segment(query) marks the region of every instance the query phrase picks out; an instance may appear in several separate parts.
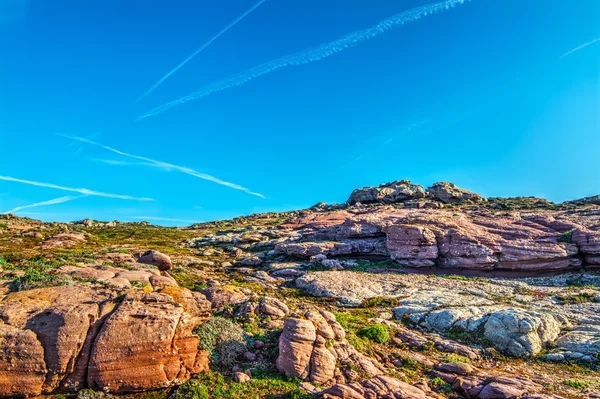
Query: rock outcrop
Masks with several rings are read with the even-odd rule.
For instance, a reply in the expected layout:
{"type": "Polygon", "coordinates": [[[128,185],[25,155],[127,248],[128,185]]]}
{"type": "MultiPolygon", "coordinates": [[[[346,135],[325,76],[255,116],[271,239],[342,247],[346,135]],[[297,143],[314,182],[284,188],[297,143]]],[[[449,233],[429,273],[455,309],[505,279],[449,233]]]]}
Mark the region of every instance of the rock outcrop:
{"type": "Polygon", "coordinates": [[[166,387],[183,382],[195,374],[206,369],[208,364],[207,354],[198,350],[198,338],[191,331],[208,317],[211,305],[202,295],[177,287],[166,287],[162,293],[129,293],[122,299],[118,290],[93,288],[80,285],[64,287],[50,287],[12,293],[0,302],[0,342],[2,346],[0,353],[0,397],[31,396],[58,391],[74,391],[88,386],[113,392],[131,392],[166,387]]]}
{"type": "Polygon", "coordinates": [[[406,180],[382,184],[377,187],[367,187],[354,190],[347,202],[348,205],[353,205],[358,203],[365,204],[371,204],[375,203],[386,204],[390,204],[411,199],[417,199],[426,197],[422,186],[412,184],[407,180],[406,180]]]}
{"type": "Polygon", "coordinates": [[[358,383],[346,384],[337,384],[316,394],[316,398],[329,399],[385,399],[392,398],[415,399],[426,399],[435,397],[435,395],[429,396],[421,389],[392,377],[379,376],[371,379],[362,381],[358,383]]]}
{"type": "Polygon", "coordinates": [[[345,219],[340,221],[340,215],[326,214],[319,216],[320,224],[328,227],[322,228],[314,224],[315,217],[298,218],[288,223],[304,233],[301,239],[280,243],[275,246],[275,253],[305,259],[319,255],[328,257],[351,256],[389,257],[400,265],[408,267],[437,267],[450,269],[503,270],[534,271],[578,268],[584,264],[593,265],[600,264],[600,233],[576,223],[532,215],[524,218],[519,215],[496,215],[455,211],[400,209],[381,207],[370,210],[359,210],[344,212],[345,219]],[[331,223],[323,222],[326,217],[331,217],[331,223]]]}

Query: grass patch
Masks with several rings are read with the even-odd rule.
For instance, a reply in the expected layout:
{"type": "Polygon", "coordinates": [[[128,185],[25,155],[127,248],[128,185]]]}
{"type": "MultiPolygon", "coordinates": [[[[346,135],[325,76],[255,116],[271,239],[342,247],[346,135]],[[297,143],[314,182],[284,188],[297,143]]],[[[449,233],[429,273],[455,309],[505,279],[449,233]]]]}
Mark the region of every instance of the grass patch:
{"type": "Polygon", "coordinates": [[[447,355],[444,357],[447,362],[452,363],[470,363],[470,359],[464,356],[462,356],[454,354],[449,354],[451,355],[447,355]]]}
{"type": "Polygon", "coordinates": [[[555,297],[563,304],[575,304],[588,303],[593,301],[596,295],[589,293],[577,293],[575,294],[560,294],[555,297]]]}
{"type": "Polygon", "coordinates": [[[69,276],[52,274],[51,271],[61,264],[46,261],[44,258],[33,258],[27,262],[24,270],[24,274],[15,278],[13,282],[18,291],[54,286],[69,285],[73,283],[73,280],[69,276]]]}
{"type": "Polygon", "coordinates": [[[196,378],[185,383],[170,397],[174,399],[242,399],[276,398],[287,399],[308,399],[313,397],[297,387],[302,380],[296,379],[290,379],[279,376],[262,379],[253,379],[244,383],[238,383],[226,379],[223,375],[213,372],[209,372],[200,375],[196,378]]]}

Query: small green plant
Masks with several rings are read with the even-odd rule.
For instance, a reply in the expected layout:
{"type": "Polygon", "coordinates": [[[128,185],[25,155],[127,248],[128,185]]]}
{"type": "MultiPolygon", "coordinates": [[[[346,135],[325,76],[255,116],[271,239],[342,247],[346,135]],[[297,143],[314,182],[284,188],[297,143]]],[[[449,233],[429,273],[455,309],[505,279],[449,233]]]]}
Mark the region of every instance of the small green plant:
{"type": "Polygon", "coordinates": [[[8,262],[3,258],[5,257],[0,256],[0,266],[4,266],[8,265],[8,262]]]}
{"type": "Polygon", "coordinates": [[[587,387],[588,386],[588,382],[579,380],[567,380],[563,381],[563,384],[572,388],[579,389],[583,389],[587,387]]]}
{"type": "Polygon", "coordinates": [[[430,381],[430,385],[432,389],[438,392],[448,393],[452,392],[452,386],[441,378],[439,377],[435,377],[430,381]]]}
{"type": "Polygon", "coordinates": [[[454,363],[470,363],[470,362],[469,358],[462,356],[454,354],[450,354],[452,355],[446,355],[445,358],[447,362],[454,363]]]}
{"type": "Polygon", "coordinates": [[[8,224],[4,222],[0,222],[0,229],[8,229],[8,224]]]}
{"type": "Polygon", "coordinates": [[[560,235],[558,239],[558,242],[568,243],[572,243],[572,241],[573,231],[571,230],[560,235]]]}
{"type": "Polygon", "coordinates": [[[384,344],[389,341],[390,335],[389,327],[380,324],[376,324],[369,327],[364,328],[358,331],[358,336],[364,337],[381,344],[384,344]]]}

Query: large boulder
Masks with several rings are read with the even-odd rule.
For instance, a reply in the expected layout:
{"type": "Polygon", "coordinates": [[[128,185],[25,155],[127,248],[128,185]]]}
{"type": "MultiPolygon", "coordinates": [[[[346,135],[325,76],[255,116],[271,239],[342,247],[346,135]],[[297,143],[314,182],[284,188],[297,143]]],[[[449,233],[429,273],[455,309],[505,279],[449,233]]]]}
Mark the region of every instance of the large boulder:
{"type": "Polygon", "coordinates": [[[534,355],[540,352],[545,345],[555,341],[560,333],[561,324],[553,315],[531,311],[526,311],[513,308],[498,311],[490,314],[484,327],[484,336],[497,348],[511,355],[519,357],[525,357],[534,355]]]}
{"type": "Polygon", "coordinates": [[[173,300],[171,296],[158,293],[127,294],[117,310],[107,319],[99,333],[90,357],[87,379],[89,386],[114,392],[134,392],[155,389],[183,383],[193,375],[208,369],[208,357],[206,352],[198,350],[199,338],[191,333],[195,326],[190,315],[184,312],[183,306],[173,300]]]}
{"type": "Polygon", "coordinates": [[[0,303],[0,397],[15,397],[32,396],[49,393],[59,390],[72,392],[89,386],[113,392],[127,392],[142,391],[180,384],[195,374],[206,369],[208,364],[207,353],[198,350],[198,338],[191,331],[209,317],[210,304],[202,294],[174,286],[165,287],[162,293],[144,293],[140,290],[131,292],[122,298],[123,291],[89,286],[73,285],[64,287],[50,287],[10,293],[0,303]]]}
{"type": "Polygon", "coordinates": [[[413,199],[417,199],[425,197],[425,193],[422,186],[412,184],[407,180],[402,180],[383,184],[377,187],[366,187],[361,189],[357,189],[352,192],[350,197],[347,201],[347,205],[353,205],[358,203],[365,204],[371,204],[375,203],[384,204],[390,204],[413,199]]]}

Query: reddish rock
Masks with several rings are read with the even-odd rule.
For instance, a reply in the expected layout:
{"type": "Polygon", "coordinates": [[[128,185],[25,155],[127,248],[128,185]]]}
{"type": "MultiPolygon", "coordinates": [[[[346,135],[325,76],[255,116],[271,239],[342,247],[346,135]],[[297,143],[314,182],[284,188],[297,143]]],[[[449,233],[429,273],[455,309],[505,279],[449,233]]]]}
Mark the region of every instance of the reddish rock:
{"type": "Polygon", "coordinates": [[[170,257],[160,252],[153,250],[149,250],[142,254],[137,260],[140,263],[153,265],[158,267],[159,270],[163,271],[167,271],[172,269],[172,263],[170,257]]]}
{"type": "Polygon", "coordinates": [[[183,307],[166,294],[153,293],[149,294],[128,294],[116,311],[107,319],[98,335],[90,358],[87,381],[90,386],[115,392],[134,392],[155,389],[182,383],[192,375],[208,369],[208,359],[206,353],[197,349],[199,338],[191,333],[196,324],[191,316],[184,312],[183,307]]]}
{"type": "Polygon", "coordinates": [[[348,384],[337,384],[316,394],[317,398],[330,399],[389,399],[393,398],[414,399],[426,399],[430,397],[422,390],[392,377],[380,376],[358,383],[348,384]]]}

